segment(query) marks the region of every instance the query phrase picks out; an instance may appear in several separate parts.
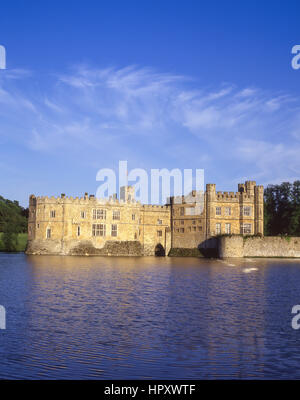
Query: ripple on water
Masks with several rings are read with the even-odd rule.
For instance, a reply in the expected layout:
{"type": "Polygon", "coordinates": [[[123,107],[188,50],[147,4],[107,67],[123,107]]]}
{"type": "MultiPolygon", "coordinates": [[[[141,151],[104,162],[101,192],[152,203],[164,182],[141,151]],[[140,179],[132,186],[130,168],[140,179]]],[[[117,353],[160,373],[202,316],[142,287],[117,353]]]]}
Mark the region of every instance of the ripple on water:
{"type": "Polygon", "coordinates": [[[0,378],[49,379],[135,379],[165,378],[169,379],[258,378],[300,378],[298,371],[299,360],[298,349],[300,333],[291,329],[291,306],[299,303],[300,261],[243,259],[239,260],[208,260],[188,258],[159,258],[42,257],[19,254],[0,255],[0,301],[7,309],[7,330],[0,332],[0,378]]]}

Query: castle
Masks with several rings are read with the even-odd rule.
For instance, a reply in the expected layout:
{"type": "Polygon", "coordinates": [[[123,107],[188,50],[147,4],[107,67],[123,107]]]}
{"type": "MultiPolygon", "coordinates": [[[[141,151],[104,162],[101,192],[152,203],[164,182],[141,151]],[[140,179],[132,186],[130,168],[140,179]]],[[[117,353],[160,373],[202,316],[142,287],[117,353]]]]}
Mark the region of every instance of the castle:
{"type": "Polygon", "coordinates": [[[255,181],[248,181],[238,185],[238,192],[216,192],[216,184],[207,184],[205,193],[202,193],[203,205],[198,213],[197,193],[193,191],[188,203],[183,195],[179,202],[177,197],[171,197],[166,205],[144,205],[135,200],[134,186],[126,186],[121,188],[119,201],[115,195],[108,200],[97,199],[92,195],[78,198],[67,197],[63,194],[59,197],[36,197],[32,194],[29,199],[29,210],[27,254],[93,255],[135,255],[139,256],[168,255],[171,249],[189,249],[213,247],[214,243],[213,238],[221,234],[239,234],[248,235],[263,234],[263,186],[257,186],[255,181]]]}

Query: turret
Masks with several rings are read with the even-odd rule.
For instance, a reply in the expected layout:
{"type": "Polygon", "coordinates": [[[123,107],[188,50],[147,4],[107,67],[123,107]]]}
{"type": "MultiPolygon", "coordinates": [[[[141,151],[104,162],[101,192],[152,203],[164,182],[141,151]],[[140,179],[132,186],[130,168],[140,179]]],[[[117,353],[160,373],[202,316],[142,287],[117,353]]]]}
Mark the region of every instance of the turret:
{"type": "Polygon", "coordinates": [[[32,195],[29,196],[29,206],[35,206],[36,204],[36,196],[32,194],[32,195]]]}
{"type": "Polygon", "coordinates": [[[246,181],[245,183],[246,191],[248,195],[254,195],[254,189],[256,186],[256,182],[254,181],[246,181]]]}
{"type": "Polygon", "coordinates": [[[244,193],[246,190],[245,184],[244,183],[240,183],[239,185],[238,183],[238,192],[240,193],[244,193]]]}
{"type": "Polygon", "coordinates": [[[206,187],[206,191],[208,199],[210,199],[211,200],[215,198],[216,192],[216,184],[207,184],[206,187]]]}
{"type": "Polygon", "coordinates": [[[254,191],[255,197],[255,233],[264,235],[264,187],[261,185],[255,187],[254,191]]]}
{"type": "Polygon", "coordinates": [[[206,187],[206,237],[209,238],[214,230],[213,224],[212,223],[212,219],[214,215],[214,203],[216,199],[216,185],[214,184],[207,184],[206,187]]]}

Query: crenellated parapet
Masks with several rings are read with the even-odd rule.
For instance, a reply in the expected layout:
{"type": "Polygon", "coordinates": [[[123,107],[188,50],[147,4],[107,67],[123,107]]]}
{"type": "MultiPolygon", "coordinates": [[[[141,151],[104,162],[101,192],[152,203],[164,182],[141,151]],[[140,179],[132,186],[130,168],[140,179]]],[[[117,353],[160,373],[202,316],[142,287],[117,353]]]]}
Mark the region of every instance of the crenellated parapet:
{"type": "Polygon", "coordinates": [[[226,192],[218,191],[216,194],[216,198],[218,199],[227,200],[225,199],[231,200],[235,200],[233,199],[239,200],[240,196],[240,193],[238,192],[226,192]]]}
{"type": "Polygon", "coordinates": [[[149,204],[151,205],[142,205],[141,208],[146,211],[149,210],[149,211],[153,210],[170,211],[170,206],[168,205],[153,205],[149,204]]]}
{"type": "Polygon", "coordinates": [[[99,205],[125,205],[129,204],[134,205],[138,205],[142,204],[134,199],[130,200],[120,200],[114,197],[108,198],[97,198],[93,195],[80,197],[64,196],[66,195],[56,197],[54,196],[49,197],[47,196],[37,196],[31,195],[29,201],[30,205],[43,205],[41,204],[50,205],[60,205],[64,204],[73,205],[71,204],[77,205],[81,204],[82,205],[95,205],[93,206],[99,205]]]}

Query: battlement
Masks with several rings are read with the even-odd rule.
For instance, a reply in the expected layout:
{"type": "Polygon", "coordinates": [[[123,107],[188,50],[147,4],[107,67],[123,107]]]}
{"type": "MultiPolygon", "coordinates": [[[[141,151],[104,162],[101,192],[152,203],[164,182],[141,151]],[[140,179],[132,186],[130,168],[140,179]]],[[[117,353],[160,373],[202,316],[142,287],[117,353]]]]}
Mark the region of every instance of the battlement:
{"type": "Polygon", "coordinates": [[[30,198],[29,203],[31,206],[43,204],[90,204],[113,205],[111,204],[118,205],[126,205],[124,204],[140,205],[140,202],[134,199],[125,201],[126,200],[119,200],[115,197],[105,198],[97,198],[93,195],[81,197],[75,197],[75,198],[71,196],[69,197],[64,194],[64,195],[56,197],[54,196],[49,197],[47,196],[37,196],[31,195],[30,198]]]}
{"type": "Polygon", "coordinates": [[[243,199],[250,199],[251,197],[251,195],[246,192],[224,192],[218,191],[216,194],[217,201],[218,200],[234,200],[238,201],[242,198],[243,199]]]}
{"type": "Polygon", "coordinates": [[[234,199],[238,200],[240,196],[240,193],[236,192],[225,192],[219,191],[216,193],[217,199],[230,199],[228,200],[234,199]]]}
{"type": "Polygon", "coordinates": [[[264,191],[264,189],[263,185],[258,185],[255,187],[255,191],[257,191],[261,193],[265,192],[264,191]]]}
{"type": "MultiPolygon", "coordinates": [[[[31,206],[38,204],[90,204],[97,205],[95,204],[108,205],[123,205],[128,204],[141,206],[140,202],[134,199],[134,187],[131,186],[121,187],[121,199],[118,199],[116,195],[112,196],[109,198],[97,198],[93,195],[89,195],[86,193],[81,197],[67,197],[64,193],[57,197],[39,196],[31,195],[29,201],[31,206]]],[[[248,200],[257,193],[258,194],[262,194],[264,189],[262,185],[256,186],[256,181],[245,181],[247,182],[238,184],[238,192],[216,191],[216,184],[206,184],[206,192],[211,200],[239,201],[241,199],[248,200]]],[[[205,192],[201,191],[197,191],[193,190],[188,196],[173,196],[168,199],[166,206],[156,205],[142,205],[143,209],[167,209],[167,207],[173,204],[184,204],[193,203],[193,198],[195,201],[200,201],[205,192]]]]}
{"type": "Polygon", "coordinates": [[[142,209],[151,211],[152,210],[159,210],[168,211],[170,210],[170,206],[168,205],[153,205],[149,204],[147,205],[142,205],[142,209]]]}

